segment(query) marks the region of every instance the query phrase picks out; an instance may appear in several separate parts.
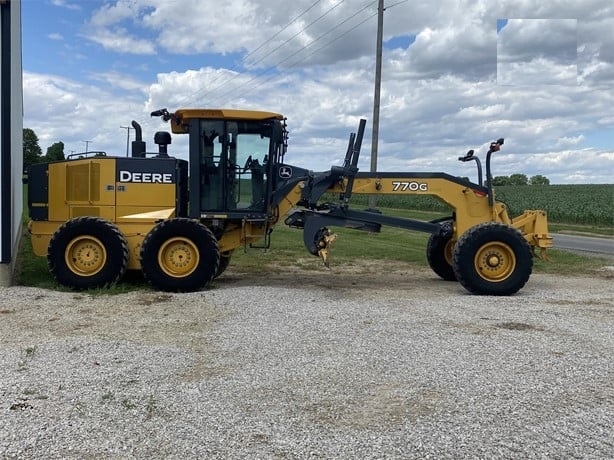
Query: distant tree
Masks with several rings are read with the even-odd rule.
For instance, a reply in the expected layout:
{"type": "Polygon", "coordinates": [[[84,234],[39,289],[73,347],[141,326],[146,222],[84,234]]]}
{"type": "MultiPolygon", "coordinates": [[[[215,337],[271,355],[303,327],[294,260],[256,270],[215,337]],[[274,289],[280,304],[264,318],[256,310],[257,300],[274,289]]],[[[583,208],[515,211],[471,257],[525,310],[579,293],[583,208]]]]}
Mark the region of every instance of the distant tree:
{"type": "Polygon", "coordinates": [[[533,175],[529,180],[530,185],[550,185],[550,180],[546,177],[542,175],[533,175]]]}
{"type": "Polygon", "coordinates": [[[509,185],[528,185],[528,179],[526,175],[517,173],[516,174],[512,174],[509,178],[509,185]]]}
{"type": "Polygon", "coordinates": [[[55,143],[49,147],[48,147],[45,158],[43,159],[45,162],[49,162],[63,160],[65,159],[64,150],[64,143],[60,141],[55,143]]]}
{"type": "Polygon", "coordinates": [[[497,176],[492,179],[492,185],[495,186],[499,186],[510,185],[510,178],[507,176],[497,176]]]}
{"type": "Polygon", "coordinates": [[[37,136],[33,130],[29,128],[23,128],[23,163],[24,171],[27,171],[30,165],[38,163],[41,161],[42,150],[38,144],[39,140],[37,136]]]}

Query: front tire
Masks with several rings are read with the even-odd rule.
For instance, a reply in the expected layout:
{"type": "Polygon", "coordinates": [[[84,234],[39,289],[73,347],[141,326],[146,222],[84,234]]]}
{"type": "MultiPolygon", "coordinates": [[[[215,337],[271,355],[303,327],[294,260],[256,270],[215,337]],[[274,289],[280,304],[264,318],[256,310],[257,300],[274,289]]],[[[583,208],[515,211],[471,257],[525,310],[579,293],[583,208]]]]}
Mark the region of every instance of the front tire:
{"type": "Polygon", "coordinates": [[[434,272],[444,280],[449,281],[456,281],[456,276],[453,269],[453,256],[454,242],[452,239],[452,222],[442,222],[442,227],[444,231],[444,236],[433,234],[429,237],[426,253],[429,265],[434,272]]]}
{"type": "Polygon", "coordinates": [[[511,295],[519,291],[526,283],[531,275],[533,262],[530,247],[521,233],[516,229],[505,224],[488,222],[474,226],[463,234],[459,239],[455,247],[453,255],[453,268],[457,279],[464,288],[473,293],[483,295],[511,295]]]}
{"type": "Polygon", "coordinates": [[[202,289],[212,280],[218,271],[220,260],[220,254],[216,238],[208,228],[197,221],[185,218],[177,218],[163,221],[154,226],[145,238],[142,245],[140,254],[141,268],[145,278],[154,289],[163,291],[178,292],[190,292],[202,289]]]}
{"type": "Polygon", "coordinates": [[[95,217],[84,216],[72,219],[66,222],[56,230],[50,241],[47,257],[48,265],[50,271],[58,283],[75,290],[81,290],[108,287],[116,283],[124,274],[126,270],[129,256],[128,247],[125,237],[115,225],[103,219],[95,217]]]}

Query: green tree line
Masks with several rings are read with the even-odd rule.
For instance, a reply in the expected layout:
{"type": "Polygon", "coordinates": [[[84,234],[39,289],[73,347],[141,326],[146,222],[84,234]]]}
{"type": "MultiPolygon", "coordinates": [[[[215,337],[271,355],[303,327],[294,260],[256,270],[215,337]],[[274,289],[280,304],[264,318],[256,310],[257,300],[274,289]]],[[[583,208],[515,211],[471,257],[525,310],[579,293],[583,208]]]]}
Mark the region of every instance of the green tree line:
{"type": "Polygon", "coordinates": [[[524,174],[513,174],[509,176],[497,176],[492,179],[493,186],[505,186],[510,185],[514,186],[523,185],[550,185],[550,180],[546,177],[542,175],[534,175],[529,178],[524,174]]]}
{"type": "Polygon", "coordinates": [[[28,171],[29,167],[33,164],[51,162],[65,159],[64,148],[64,143],[60,141],[55,143],[48,147],[45,155],[43,155],[41,147],[39,145],[39,140],[34,130],[27,128],[23,128],[23,163],[24,171],[28,171]]]}

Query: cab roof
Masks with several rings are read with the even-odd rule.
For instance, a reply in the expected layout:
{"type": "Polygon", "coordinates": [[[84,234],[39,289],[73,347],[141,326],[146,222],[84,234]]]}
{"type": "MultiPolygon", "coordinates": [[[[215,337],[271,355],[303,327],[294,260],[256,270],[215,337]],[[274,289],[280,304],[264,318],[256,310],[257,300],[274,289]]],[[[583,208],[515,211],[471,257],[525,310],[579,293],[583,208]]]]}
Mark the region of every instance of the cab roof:
{"type": "Polygon", "coordinates": [[[173,133],[186,133],[188,129],[187,126],[187,121],[191,119],[213,119],[236,120],[248,120],[259,121],[273,119],[284,120],[285,117],[281,114],[273,112],[252,110],[232,109],[179,109],[174,112],[174,116],[171,119],[171,127],[173,133]]]}

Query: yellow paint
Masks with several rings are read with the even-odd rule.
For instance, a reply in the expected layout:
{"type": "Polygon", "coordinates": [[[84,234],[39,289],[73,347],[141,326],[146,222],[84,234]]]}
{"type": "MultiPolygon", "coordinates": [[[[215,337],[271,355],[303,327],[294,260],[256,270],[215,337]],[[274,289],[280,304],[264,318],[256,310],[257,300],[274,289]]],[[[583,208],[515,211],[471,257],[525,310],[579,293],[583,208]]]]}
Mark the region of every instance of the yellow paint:
{"type": "Polygon", "coordinates": [[[238,120],[252,120],[257,121],[271,119],[283,120],[284,116],[278,113],[273,112],[249,110],[225,109],[180,109],[174,112],[175,118],[171,119],[171,131],[178,134],[187,133],[187,124],[190,119],[215,119],[238,120]]]}

